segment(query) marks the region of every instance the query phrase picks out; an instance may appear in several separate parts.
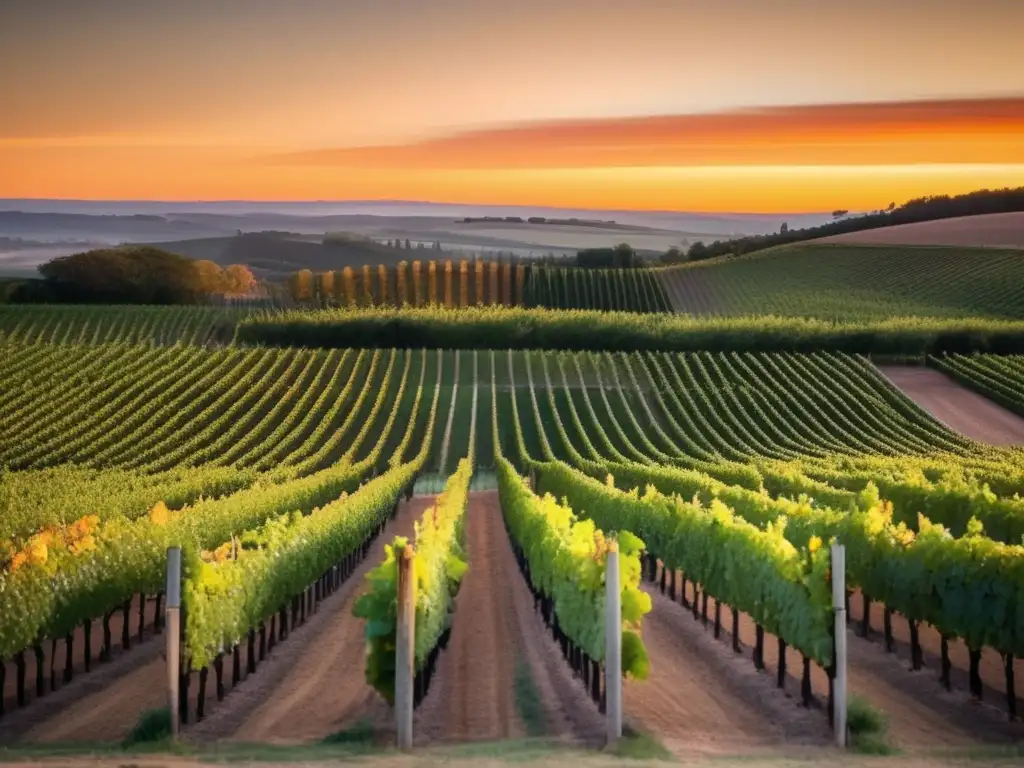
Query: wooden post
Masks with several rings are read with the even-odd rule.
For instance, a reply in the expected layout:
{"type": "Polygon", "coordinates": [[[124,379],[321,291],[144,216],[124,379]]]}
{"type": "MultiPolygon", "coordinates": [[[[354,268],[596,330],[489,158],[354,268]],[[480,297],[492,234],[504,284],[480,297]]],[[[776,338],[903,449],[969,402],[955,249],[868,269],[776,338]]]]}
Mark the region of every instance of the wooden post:
{"type": "Polygon", "coordinates": [[[845,748],[847,741],[847,633],[845,575],[845,546],[834,542],[831,547],[831,568],[834,612],[835,654],[833,661],[835,671],[834,688],[834,729],[837,747],[845,748]]]}
{"type": "Polygon", "coordinates": [[[411,750],[413,742],[414,651],[415,635],[415,606],[414,555],[412,545],[405,545],[402,550],[398,559],[397,604],[395,706],[398,748],[402,750],[411,750]]]}
{"type": "Polygon", "coordinates": [[[181,548],[172,546],[167,553],[167,566],[165,592],[166,596],[166,651],[168,691],[168,705],[170,710],[172,739],[177,739],[180,727],[179,714],[180,646],[181,561],[181,548]]]}
{"type": "Polygon", "coordinates": [[[607,549],[605,578],[606,589],[605,604],[605,676],[607,741],[610,746],[615,743],[622,737],[622,649],[621,645],[622,633],[619,555],[617,542],[611,541],[607,549]]]}

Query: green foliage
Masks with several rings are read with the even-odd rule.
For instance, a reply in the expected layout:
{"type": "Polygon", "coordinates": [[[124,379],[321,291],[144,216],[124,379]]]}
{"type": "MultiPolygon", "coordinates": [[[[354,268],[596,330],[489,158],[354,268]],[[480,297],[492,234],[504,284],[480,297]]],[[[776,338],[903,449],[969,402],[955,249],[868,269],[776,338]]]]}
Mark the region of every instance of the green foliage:
{"type": "Polygon", "coordinates": [[[830,558],[820,539],[804,542],[807,546],[801,551],[784,538],[782,527],[769,524],[762,529],[738,516],[717,498],[705,506],[661,494],[650,485],[644,494],[619,492],[611,479],[604,485],[560,463],[537,464],[539,489],[566,500],[606,530],[629,530],[641,535],[653,554],[660,558],[670,570],[682,570],[715,598],[750,615],[758,624],[826,667],[831,660],[831,593],[826,572],[830,558]]]}
{"type": "Polygon", "coordinates": [[[868,701],[859,695],[854,694],[848,697],[847,725],[851,738],[853,750],[861,754],[869,754],[884,755],[892,754],[896,751],[889,745],[886,737],[889,725],[887,716],[881,711],[872,706],[868,701]]]}
{"type": "MultiPolygon", "coordinates": [[[[531,492],[528,485],[507,460],[499,455],[496,460],[502,511],[513,539],[524,553],[534,587],[552,599],[561,630],[593,659],[603,661],[605,648],[604,599],[604,570],[609,539],[589,520],[578,520],[570,508],[558,504],[552,496],[538,497],[531,492]]],[[[619,556],[624,650],[622,674],[643,680],[649,672],[649,664],[639,633],[643,616],[651,610],[651,598],[639,589],[641,570],[639,555],[644,543],[623,531],[619,540],[619,556]]]]}
{"type": "Polygon", "coordinates": [[[647,268],[618,268],[598,269],[581,264],[577,267],[533,266],[529,273],[524,293],[524,306],[538,308],[619,311],[643,313],[650,312],[672,312],[671,305],[655,271],[647,268]]]}
{"type": "Polygon", "coordinates": [[[6,618],[0,626],[0,656],[7,657],[42,638],[63,636],[85,620],[101,617],[138,593],[153,594],[162,589],[168,546],[177,545],[197,552],[230,541],[231,537],[276,516],[296,511],[307,512],[358,486],[362,476],[345,465],[299,480],[278,484],[262,481],[245,490],[220,499],[202,500],[177,512],[156,514],[132,520],[118,516],[102,521],[92,537],[92,546],[78,553],[50,550],[45,564],[0,572],[0,611],[6,618]],[[60,579],[52,579],[54,569],[59,570],[60,579]]]}
{"type": "MultiPolygon", "coordinates": [[[[468,501],[469,485],[473,470],[471,460],[464,459],[449,479],[444,490],[416,524],[413,570],[416,583],[415,596],[414,665],[416,670],[421,669],[443,633],[450,627],[454,598],[468,567],[463,550],[462,524],[468,501]]],[[[391,704],[394,698],[395,650],[397,626],[397,559],[410,543],[403,537],[396,537],[391,545],[386,546],[384,562],[365,576],[371,587],[356,602],[352,613],[366,621],[367,653],[366,680],[391,704]]]]}
{"type": "Polygon", "coordinates": [[[248,631],[267,619],[363,542],[390,514],[400,495],[414,480],[418,465],[411,463],[389,471],[367,483],[358,490],[316,509],[310,515],[290,514],[268,521],[250,540],[257,547],[241,549],[236,559],[209,562],[200,557],[195,547],[188,551],[183,589],[183,600],[188,618],[184,647],[192,669],[200,669],[209,665],[220,650],[236,645],[248,631]]]}
{"type": "Polygon", "coordinates": [[[162,741],[170,738],[172,734],[170,709],[160,708],[142,712],[137,723],[123,741],[121,746],[128,747],[162,741]]]}
{"type": "Polygon", "coordinates": [[[40,266],[39,270],[47,282],[47,287],[56,301],[126,304],[172,304],[195,303],[214,293],[223,292],[228,286],[228,281],[220,267],[212,262],[195,261],[154,247],[136,245],[94,250],[54,259],[40,266]]]}
{"type": "MultiPolygon", "coordinates": [[[[675,300],[677,310],[693,314],[739,316],[758,314],[791,317],[810,317],[854,323],[912,316],[958,320],[965,317],[1024,319],[1024,260],[1016,249],[945,247],[867,246],[812,243],[785,247],[734,258],[694,261],[708,254],[692,254],[688,264],[657,270],[666,290],[675,300]]],[[[901,350],[880,348],[860,351],[911,353],[910,347],[901,350]]]]}
{"type": "Polygon", "coordinates": [[[257,475],[254,471],[223,467],[176,469],[161,474],[149,475],[115,469],[99,471],[67,464],[47,469],[13,472],[0,469],[0,540],[27,537],[47,525],[68,524],[87,514],[96,514],[102,519],[122,517],[132,520],[145,515],[159,501],[171,509],[178,509],[204,498],[215,499],[246,488],[255,482],[257,475]]]}
{"type": "Polygon", "coordinates": [[[254,307],[160,306],[117,306],[64,304],[57,306],[23,305],[19,306],[0,305],[0,338],[56,343],[91,343],[115,341],[144,344],[205,344],[212,341],[222,344],[232,343],[237,322],[244,317],[271,311],[254,307]]]}
{"type": "Polygon", "coordinates": [[[1024,353],[1024,323],[970,318],[940,319],[909,317],[859,322],[840,322],[795,317],[757,316],[700,319],[674,315],[491,307],[446,310],[433,308],[294,311],[266,317],[244,319],[238,324],[237,339],[245,343],[284,346],[331,347],[435,347],[469,349],[510,348],[517,349],[692,350],[743,351],[841,351],[851,353],[914,354],[985,350],[1001,353],[1024,353]]]}
{"type": "Polygon", "coordinates": [[[1004,357],[993,355],[954,356],[928,359],[929,364],[948,374],[961,383],[1017,414],[1024,417],[1024,356],[1004,357]]]}

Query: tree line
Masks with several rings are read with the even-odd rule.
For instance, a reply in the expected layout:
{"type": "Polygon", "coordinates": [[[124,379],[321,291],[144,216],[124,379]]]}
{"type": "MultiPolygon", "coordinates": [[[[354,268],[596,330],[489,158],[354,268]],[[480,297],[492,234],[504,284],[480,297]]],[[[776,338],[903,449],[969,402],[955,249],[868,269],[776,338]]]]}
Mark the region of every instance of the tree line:
{"type": "Polygon", "coordinates": [[[899,206],[892,203],[885,209],[851,217],[848,210],[840,209],[832,212],[833,221],[819,226],[792,230],[784,222],[779,232],[718,241],[708,244],[699,241],[691,245],[687,251],[675,247],[663,254],[661,261],[665,263],[696,261],[723,256],[735,256],[785,244],[883,227],[963,216],[1024,211],[1024,188],[985,189],[954,196],[944,195],[915,198],[899,206]]]}
{"type": "Polygon", "coordinates": [[[144,304],[180,304],[205,303],[213,297],[249,295],[258,283],[248,267],[236,263],[225,268],[209,260],[194,260],[149,246],[122,246],[114,248],[98,249],[50,260],[39,267],[42,280],[25,280],[12,289],[7,299],[12,302],[144,304]]]}

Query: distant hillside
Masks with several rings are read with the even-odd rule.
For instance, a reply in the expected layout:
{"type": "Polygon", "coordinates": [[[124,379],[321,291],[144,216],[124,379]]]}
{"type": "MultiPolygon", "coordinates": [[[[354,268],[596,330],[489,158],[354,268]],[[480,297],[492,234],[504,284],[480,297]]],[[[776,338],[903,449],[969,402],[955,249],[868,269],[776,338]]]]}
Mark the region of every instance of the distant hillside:
{"type": "Polygon", "coordinates": [[[736,258],[723,258],[655,270],[676,312],[700,315],[742,315],[765,314],[854,321],[914,315],[951,318],[976,317],[1024,319],[1024,250],[990,248],[881,246],[824,244],[816,242],[778,248],[736,258]]]}
{"type": "Polygon", "coordinates": [[[1024,212],[1011,212],[959,217],[899,225],[827,237],[817,242],[828,243],[896,245],[973,246],[979,247],[1024,248],[1024,212]]]}
{"type": "Polygon", "coordinates": [[[448,256],[442,251],[414,248],[410,250],[394,248],[367,240],[355,239],[346,242],[332,241],[326,244],[319,238],[283,233],[247,233],[233,236],[157,243],[156,247],[191,258],[211,260],[220,265],[243,264],[249,267],[257,278],[263,280],[279,281],[302,269],[309,269],[315,272],[342,269],[347,266],[357,268],[365,264],[393,266],[404,260],[439,258],[448,256]]]}
{"type": "Polygon", "coordinates": [[[846,210],[836,210],[830,223],[798,229],[787,226],[772,234],[759,235],[715,241],[709,245],[705,242],[697,242],[685,255],[679,254],[671,261],[697,261],[723,256],[737,256],[773,247],[899,225],[962,217],[1024,211],[1024,187],[991,190],[984,189],[956,196],[941,195],[912,199],[899,206],[892,202],[886,209],[853,216],[846,210]]]}

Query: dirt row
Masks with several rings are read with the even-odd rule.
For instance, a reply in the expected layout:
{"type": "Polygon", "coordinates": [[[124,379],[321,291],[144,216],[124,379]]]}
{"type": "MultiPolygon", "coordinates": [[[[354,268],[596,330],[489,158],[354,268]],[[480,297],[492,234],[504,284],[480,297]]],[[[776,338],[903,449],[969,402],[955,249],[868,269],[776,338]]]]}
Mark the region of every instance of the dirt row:
{"type": "Polygon", "coordinates": [[[877,366],[882,374],[916,403],[948,427],[978,441],[998,445],[1024,444],[1024,418],[1003,408],[994,402],[960,384],[945,374],[932,368],[908,366],[884,366],[877,366]]]}
{"type": "MultiPolygon", "coordinates": [[[[456,601],[451,641],[440,657],[431,689],[416,713],[415,734],[420,745],[533,737],[595,748],[603,743],[603,720],[581,682],[575,679],[534,608],[532,596],[517,568],[494,491],[472,493],[466,522],[467,554],[471,566],[456,601]]],[[[679,756],[820,754],[832,741],[821,702],[828,688],[825,674],[814,666],[814,687],[820,706],[805,708],[799,701],[799,655],[787,653],[789,672],[784,691],[776,688],[777,646],[774,638],[766,638],[766,672],[757,672],[750,659],[755,625],[744,615],[740,626],[741,654],[733,652],[726,619],[719,639],[681,606],[649,587],[654,607],[642,630],[653,670],[648,681],[627,681],[624,689],[626,725],[654,736],[679,756]]],[[[365,572],[382,558],[384,545],[395,535],[412,535],[414,522],[432,502],[431,496],[404,502],[355,574],[261,663],[255,675],[246,678],[219,704],[209,690],[207,718],[186,728],[186,739],[197,742],[307,743],[332,739],[352,729],[369,727],[376,742],[394,743],[391,710],[365,681],[363,623],[352,615],[352,606],[363,589],[365,572]]],[[[885,654],[878,644],[850,637],[850,688],[889,714],[894,742],[906,748],[1019,741],[1024,735],[1019,724],[1006,723],[1004,712],[984,703],[970,707],[963,691],[944,692],[929,672],[909,673],[904,657],[885,654]]],[[[120,740],[136,722],[140,711],[163,704],[165,667],[156,643],[148,643],[122,657],[139,659],[132,668],[87,688],[88,675],[68,686],[67,695],[81,685],[79,696],[61,708],[26,719],[36,707],[22,711],[18,729],[22,742],[120,740]]]]}
{"type": "MultiPolygon", "coordinates": [[[[159,655],[163,648],[163,636],[154,634],[153,621],[156,606],[154,598],[143,601],[135,595],[128,611],[129,639],[127,649],[122,643],[125,612],[119,610],[110,617],[111,654],[109,659],[100,660],[103,643],[103,621],[92,621],[90,635],[90,672],[85,671],[85,631],[81,625],[72,634],[71,681],[66,683],[64,677],[67,664],[67,643],[65,639],[42,643],[43,656],[41,666],[31,651],[25,653],[25,685],[26,707],[17,707],[17,670],[14,660],[5,661],[3,696],[5,715],[0,721],[0,743],[6,743],[18,738],[30,740],[66,740],[65,729],[73,736],[75,714],[81,701],[102,694],[114,687],[120,689],[133,677],[144,679],[158,668],[162,675],[163,663],[159,655]],[[40,698],[36,692],[36,676],[39,665],[43,670],[45,694],[40,698]],[[57,720],[59,715],[59,726],[37,730],[37,726],[49,720],[57,720]],[[142,641],[139,637],[139,611],[144,604],[142,641]]],[[[99,729],[96,739],[117,738],[114,730],[99,729]]],[[[109,708],[117,706],[116,696],[104,703],[104,711],[116,716],[109,708]]],[[[136,709],[131,725],[135,724],[138,713],[136,709]]]]}
{"type": "MultiPolygon", "coordinates": [[[[872,606],[873,639],[866,640],[856,635],[852,626],[848,635],[848,676],[850,693],[863,698],[886,715],[890,724],[891,740],[895,746],[910,750],[990,744],[1012,744],[1024,741],[1024,723],[1008,721],[1004,699],[993,695],[981,702],[972,700],[966,689],[966,673],[962,669],[954,677],[953,691],[946,691],[938,681],[938,669],[935,663],[916,672],[910,670],[909,646],[898,642],[894,653],[887,654],[880,642],[881,607],[872,606]]],[[[775,684],[779,662],[778,639],[766,633],[764,647],[766,671],[757,673],[751,659],[757,625],[745,614],[740,614],[739,636],[742,652],[738,655],[732,652],[731,613],[723,607],[720,637],[716,643],[771,686],[775,684]]],[[[708,628],[681,604],[683,594],[691,605],[694,595],[691,583],[683,593],[681,574],[675,573],[678,604],[658,594],[654,605],[665,603],[683,622],[713,638],[714,598],[708,601],[708,628]]],[[[806,711],[800,704],[801,654],[787,647],[785,694],[797,706],[806,711]]],[[[817,706],[822,709],[827,700],[828,678],[824,670],[812,663],[812,687],[817,706]]],[[[927,655],[938,655],[939,635],[931,628],[921,627],[920,641],[927,655]]],[[[995,683],[995,667],[990,656],[983,658],[982,674],[986,683],[995,683]]],[[[899,628],[907,623],[895,616],[892,627],[896,638],[907,637],[899,628]]],[[[960,655],[954,643],[950,651],[955,665],[966,658],[966,652],[960,655]]],[[[855,620],[860,618],[860,610],[851,610],[855,620]]],[[[860,602],[856,594],[850,609],[860,602]]],[[[666,583],[670,585],[673,575],[670,571],[666,583]]]]}

